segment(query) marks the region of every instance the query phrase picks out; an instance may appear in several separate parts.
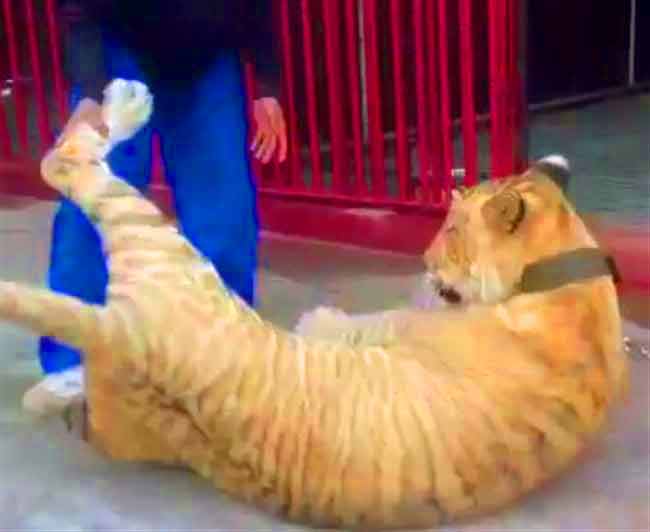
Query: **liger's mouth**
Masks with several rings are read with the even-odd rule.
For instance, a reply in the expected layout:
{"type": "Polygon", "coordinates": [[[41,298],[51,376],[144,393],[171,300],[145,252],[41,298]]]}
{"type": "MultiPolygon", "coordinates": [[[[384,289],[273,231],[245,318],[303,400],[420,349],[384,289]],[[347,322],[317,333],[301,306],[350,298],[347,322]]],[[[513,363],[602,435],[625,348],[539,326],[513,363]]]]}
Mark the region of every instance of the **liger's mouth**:
{"type": "Polygon", "coordinates": [[[437,291],[439,296],[449,304],[460,304],[462,301],[462,296],[458,291],[451,287],[441,285],[437,291]]]}
{"type": "Polygon", "coordinates": [[[456,289],[440,280],[436,275],[429,273],[427,277],[434,290],[439,297],[449,304],[460,304],[462,301],[462,295],[456,289]]]}

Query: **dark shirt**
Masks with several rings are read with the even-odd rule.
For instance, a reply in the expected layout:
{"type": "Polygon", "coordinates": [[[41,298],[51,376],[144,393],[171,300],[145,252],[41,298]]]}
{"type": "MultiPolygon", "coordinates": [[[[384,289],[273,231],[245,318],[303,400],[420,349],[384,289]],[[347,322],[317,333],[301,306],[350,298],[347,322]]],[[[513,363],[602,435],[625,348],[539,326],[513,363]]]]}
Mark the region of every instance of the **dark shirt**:
{"type": "Polygon", "coordinates": [[[277,96],[279,89],[279,67],[274,45],[271,0],[61,0],[68,10],[76,7],[78,15],[75,24],[84,29],[80,32],[87,37],[92,31],[93,25],[100,27],[111,34],[133,52],[148,77],[168,83],[183,83],[200,76],[203,70],[208,68],[219,52],[225,49],[234,49],[243,52],[254,62],[258,80],[258,96],[277,96]]]}

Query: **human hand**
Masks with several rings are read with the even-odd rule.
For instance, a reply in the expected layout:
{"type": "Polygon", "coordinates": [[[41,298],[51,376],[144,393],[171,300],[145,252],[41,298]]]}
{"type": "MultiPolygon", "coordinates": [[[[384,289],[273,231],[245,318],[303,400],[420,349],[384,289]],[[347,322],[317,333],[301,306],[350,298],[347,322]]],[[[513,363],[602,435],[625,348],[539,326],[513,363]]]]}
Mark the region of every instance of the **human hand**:
{"type": "Polygon", "coordinates": [[[277,159],[280,163],[285,160],[287,151],[287,141],[286,126],[283,112],[279,102],[276,98],[268,97],[256,99],[253,103],[253,112],[256,130],[254,138],[250,148],[256,158],[264,164],[268,163],[272,158],[275,153],[277,153],[277,159]]]}

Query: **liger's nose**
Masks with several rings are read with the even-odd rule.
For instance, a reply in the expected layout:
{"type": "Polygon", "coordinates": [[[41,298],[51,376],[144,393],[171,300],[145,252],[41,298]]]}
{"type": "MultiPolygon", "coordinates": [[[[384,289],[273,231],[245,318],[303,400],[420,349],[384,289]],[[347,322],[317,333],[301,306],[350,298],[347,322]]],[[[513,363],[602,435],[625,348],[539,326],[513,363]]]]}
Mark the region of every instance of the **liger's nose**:
{"type": "Polygon", "coordinates": [[[425,280],[428,285],[432,287],[437,288],[440,284],[440,280],[438,276],[434,273],[430,271],[427,271],[425,275],[425,280]]]}

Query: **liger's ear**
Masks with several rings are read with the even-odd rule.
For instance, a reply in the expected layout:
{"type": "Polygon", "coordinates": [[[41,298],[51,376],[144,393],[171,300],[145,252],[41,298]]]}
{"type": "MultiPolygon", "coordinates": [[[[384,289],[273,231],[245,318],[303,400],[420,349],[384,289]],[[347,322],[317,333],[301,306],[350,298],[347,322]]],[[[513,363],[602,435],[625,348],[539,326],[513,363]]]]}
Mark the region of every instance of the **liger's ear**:
{"type": "Polygon", "coordinates": [[[495,231],[506,234],[513,233],[524,219],[526,214],[526,206],[525,201],[521,194],[512,188],[510,188],[501,192],[486,202],[483,206],[481,212],[484,219],[489,228],[495,231]]]}
{"type": "Polygon", "coordinates": [[[534,173],[540,173],[546,176],[556,183],[561,188],[563,192],[567,191],[571,175],[569,162],[563,155],[549,155],[535,162],[528,171],[523,175],[534,173]]]}
{"type": "Polygon", "coordinates": [[[452,189],[452,200],[461,200],[466,198],[471,195],[476,188],[476,186],[470,187],[464,186],[464,184],[452,189]]]}

